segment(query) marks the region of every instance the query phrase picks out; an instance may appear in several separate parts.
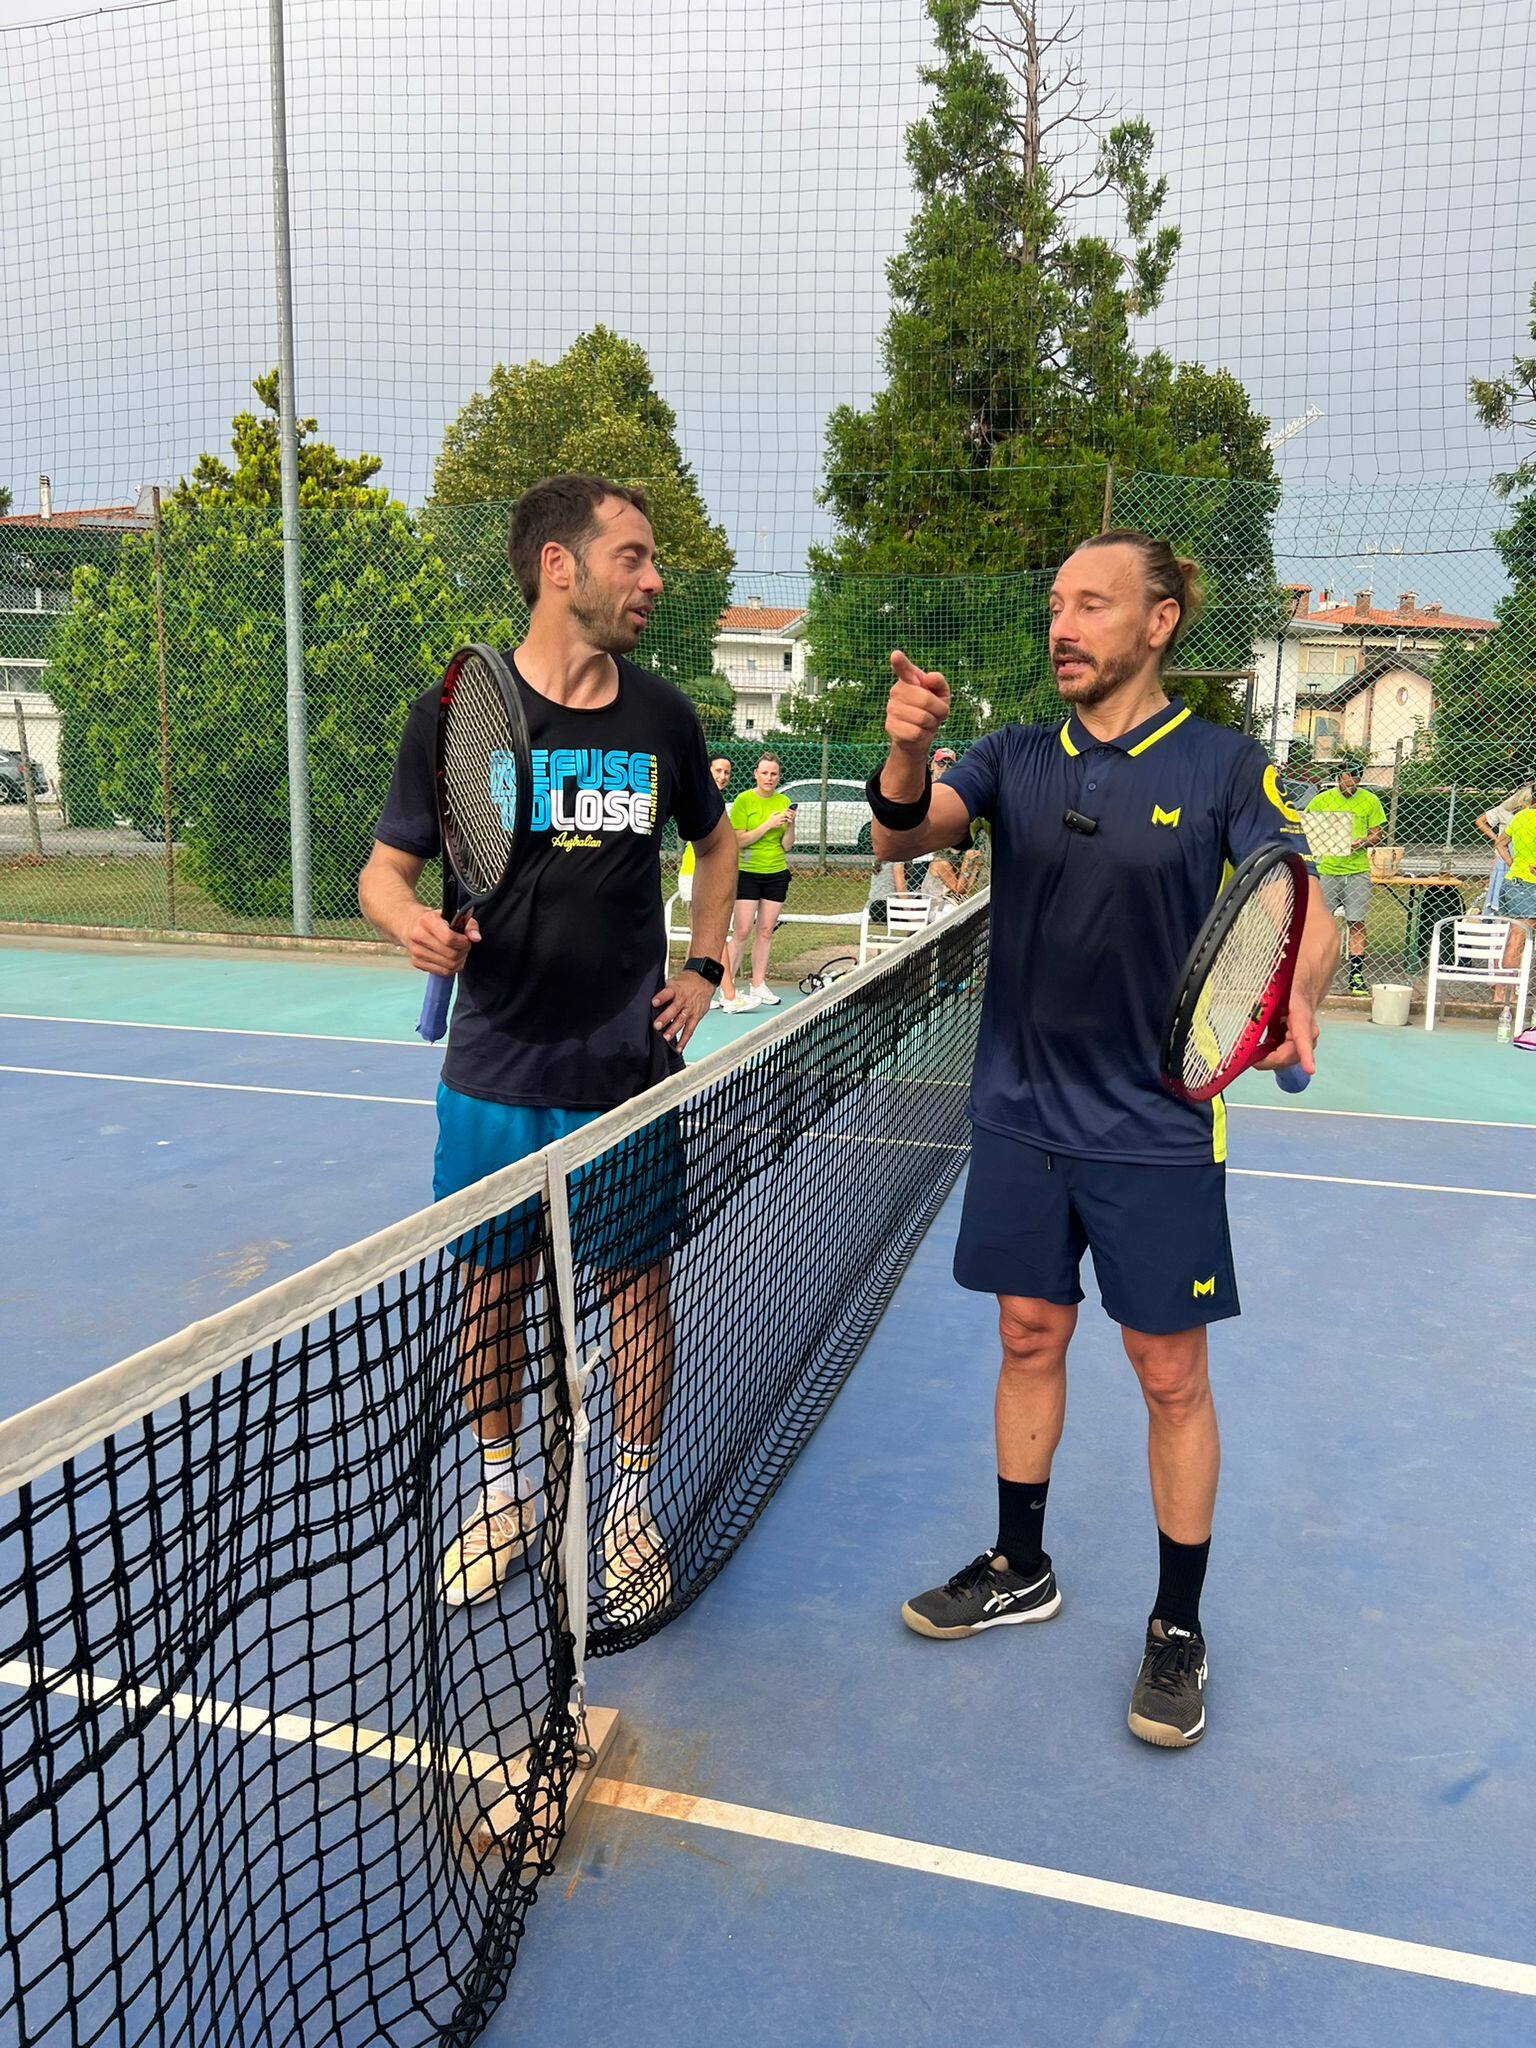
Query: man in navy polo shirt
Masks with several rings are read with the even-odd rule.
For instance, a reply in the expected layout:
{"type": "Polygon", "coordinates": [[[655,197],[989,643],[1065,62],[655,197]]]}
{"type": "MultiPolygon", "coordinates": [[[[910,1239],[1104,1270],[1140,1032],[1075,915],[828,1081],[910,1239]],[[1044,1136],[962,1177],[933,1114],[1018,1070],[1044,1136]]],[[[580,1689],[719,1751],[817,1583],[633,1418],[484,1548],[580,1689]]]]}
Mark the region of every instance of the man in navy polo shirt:
{"type": "MultiPolygon", "coordinates": [[[[1067,1348],[1075,1327],[1085,1249],[1145,1397],[1161,1570],[1128,1719],[1133,1733],[1159,1746],[1188,1747],[1204,1733],[1207,1660],[1199,1612],[1218,1476],[1219,1439],[1207,1368],[1206,1324],[1239,1313],[1225,1208],[1225,1106],[1177,1101],[1158,1081],[1160,1027],[1182,963],[1232,864],[1269,841],[1306,842],[1259,743],[1200,719],[1162,689],[1161,667],[1198,605],[1197,567],[1141,533],[1115,530],[1083,544],[1061,568],[1050,595],[1050,654],[1067,715],[1059,724],[1005,727],[973,745],[939,785],[928,778],[927,753],[949,707],[945,680],[896,654],[886,721],[891,751],[869,786],[877,858],[900,861],[959,840],[978,819],[989,825],[993,846],[992,949],[970,1101],[974,1140],[954,1267],[960,1285],[998,1295],[1003,1358],[996,1399],[1000,1518],[998,1540],[943,1585],[912,1598],[901,1611],[913,1630],[943,1640],[1054,1616],[1061,1599],[1042,1535],[1049,1476],[1065,1413],[1067,1348]]],[[[1337,936],[1314,879],[1286,1042],[1261,1065],[1314,1067],[1315,1007],[1332,976],[1337,936]]]]}

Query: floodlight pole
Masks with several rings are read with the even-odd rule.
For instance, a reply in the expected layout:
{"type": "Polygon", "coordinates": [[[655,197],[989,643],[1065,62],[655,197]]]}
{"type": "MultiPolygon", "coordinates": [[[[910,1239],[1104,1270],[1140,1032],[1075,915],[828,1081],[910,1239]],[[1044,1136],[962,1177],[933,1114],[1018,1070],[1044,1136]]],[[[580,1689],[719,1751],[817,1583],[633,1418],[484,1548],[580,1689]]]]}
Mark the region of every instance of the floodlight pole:
{"type": "Polygon", "coordinates": [[[279,346],[279,424],[286,675],[286,711],[292,889],[292,929],[299,937],[312,934],[310,795],[304,665],[297,417],[286,120],[283,0],[269,0],[269,57],[274,219],[274,274],[279,346]]]}

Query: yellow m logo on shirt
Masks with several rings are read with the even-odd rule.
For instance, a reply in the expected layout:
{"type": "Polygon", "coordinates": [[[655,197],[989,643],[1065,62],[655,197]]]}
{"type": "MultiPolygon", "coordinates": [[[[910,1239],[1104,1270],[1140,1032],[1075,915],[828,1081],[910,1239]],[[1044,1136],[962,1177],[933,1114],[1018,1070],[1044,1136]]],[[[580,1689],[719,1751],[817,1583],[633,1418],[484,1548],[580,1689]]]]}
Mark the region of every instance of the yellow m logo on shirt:
{"type": "Polygon", "coordinates": [[[1151,815],[1151,822],[1155,825],[1161,825],[1176,828],[1180,821],[1182,806],[1167,810],[1154,804],[1151,815]]]}
{"type": "Polygon", "coordinates": [[[1215,1276],[1213,1275],[1203,1281],[1197,1279],[1193,1283],[1193,1295],[1197,1297],[1214,1295],[1215,1276]]]}

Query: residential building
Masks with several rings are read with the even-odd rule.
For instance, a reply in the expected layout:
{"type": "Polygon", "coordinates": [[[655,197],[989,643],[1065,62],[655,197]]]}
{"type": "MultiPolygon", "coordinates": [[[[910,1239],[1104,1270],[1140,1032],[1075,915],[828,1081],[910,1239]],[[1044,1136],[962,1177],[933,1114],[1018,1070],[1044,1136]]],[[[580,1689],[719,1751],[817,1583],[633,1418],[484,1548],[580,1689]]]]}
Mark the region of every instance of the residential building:
{"type": "Polygon", "coordinates": [[[715,667],[731,684],[735,700],[735,730],[743,737],[780,729],[785,698],[805,690],[807,681],[804,607],[771,607],[755,596],[721,613],[715,645],[715,667]]]}

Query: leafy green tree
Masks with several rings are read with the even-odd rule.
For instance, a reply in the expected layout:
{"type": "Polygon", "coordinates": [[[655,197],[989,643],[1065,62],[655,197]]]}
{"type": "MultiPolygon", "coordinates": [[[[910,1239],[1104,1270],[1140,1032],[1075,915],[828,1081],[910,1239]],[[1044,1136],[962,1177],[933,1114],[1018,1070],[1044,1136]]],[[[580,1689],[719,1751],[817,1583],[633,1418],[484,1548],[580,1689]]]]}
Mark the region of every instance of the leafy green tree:
{"type": "MultiPolygon", "coordinates": [[[[1274,583],[1270,531],[1277,494],[1262,420],[1230,374],[1137,351],[1132,324],[1160,303],[1179,248],[1179,230],[1161,219],[1168,188],[1153,171],[1153,131],[1141,120],[1102,126],[1080,110],[1083,87],[1064,32],[1041,33],[1035,0],[1007,0],[1005,28],[984,26],[982,0],[927,0],[936,40],[929,111],[908,130],[908,155],[919,203],[904,247],[888,268],[893,304],[883,344],[884,385],[866,408],[839,407],[829,419],[823,500],[835,516],[835,539],[814,551],[808,636],[817,675],[863,687],[861,726],[875,732],[891,644],[946,672],[956,697],[955,733],[1055,704],[1043,648],[1048,576],[1070,547],[1104,523],[1107,466],[1113,465],[1113,523],[1143,524],[1204,562],[1210,593],[1208,614],[1177,656],[1182,665],[1245,667],[1256,632],[1270,621],[1274,583]],[[1076,231],[1081,207],[1108,198],[1118,207],[1119,236],[1076,231]],[[1088,174],[1073,178],[1084,139],[1094,143],[1088,174]]],[[[1199,709],[1232,720],[1240,707],[1220,688],[1190,692],[1199,709]]]]}
{"type": "MultiPolygon", "coordinates": [[[[1448,644],[1437,661],[1434,676],[1435,710],[1427,745],[1422,743],[1404,780],[1410,784],[1457,782],[1499,794],[1524,778],[1536,764],[1536,457],[1522,456],[1513,469],[1496,478],[1497,487],[1512,507],[1508,522],[1495,536],[1495,543],[1513,587],[1497,608],[1495,630],[1479,645],[1448,644]]],[[[1536,436],[1536,355],[1517,354],[1503,376],[1469,380],[1469,395],[1480,422],[1491,431],[1536,436]]],[[[1536,290],[1530,297],[1529,338],[1536,346],[1536,290]]]]}
{"type": "Polygon", "coordinates": [[[576,471],[604,475],[648,492],[666,589],[643,647],[642,661],[681,684],[711,671],[718,618],[727,601],[733,555],[722,527],[710,521],[697,480],[682,454],[673,411],[657,391],[644,350],[601,325],[584,334],[554,363],[499,364],[446,430],[426,514],[427,530],[465,605],[489,639],[515,637],[526,622],[526,609],[512,582],[506,558],[507,519],[512,501],[545,475],[576,471]]]}
{"type": "MultiPolygon", "coordinates": [[[[236,417],[230,465],[205,454],[167,502],[161,519],[173,814],[191,877],[234,916],[281,919],[291,906],[286,740],[282,535],[278,496],[276,381],[268,376],[255,384],[265,409],[236,417]]],[[[355,876],[365,857],[408,706],[436,675],[461,633],[445,573],[404,509],[368,482],[380,466],[372,457],[345,458],[315,438],[315,422],[305,421],[300,455],[304,626],[315,906],[324,917],[355,915],[355,876]]],[[[51,686],[82,727],[99,764],[106,807],[154,830],[161,814],[152,539],[129,534],[110,568],[87,565],[73,575],[73,603],[54,643],[51,686]]]]}
{"type": "Polygon", "coordinates": [[[681,685],[697,710],[707,742],[713,743],[731,738],[734,733],[735,696],[729,679],[716,671],[690,680],[681,685]]]}

